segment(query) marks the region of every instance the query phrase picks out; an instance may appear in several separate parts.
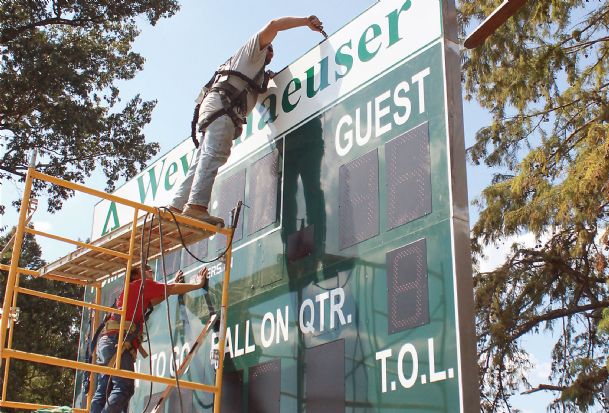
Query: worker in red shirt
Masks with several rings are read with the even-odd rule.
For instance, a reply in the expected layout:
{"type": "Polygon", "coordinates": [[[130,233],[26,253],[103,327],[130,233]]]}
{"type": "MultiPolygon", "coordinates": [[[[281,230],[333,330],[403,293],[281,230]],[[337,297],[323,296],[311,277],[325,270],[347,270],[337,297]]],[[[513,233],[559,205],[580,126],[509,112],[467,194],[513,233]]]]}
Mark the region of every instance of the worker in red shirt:
{"type": "MultiPolygon", "coordinates": [[[[207,286],[208,269],[204,267],[199,271],[193,283],[182,283],[183,275],[180,270],[174,281],[167,284],[159,283],[153,280],[154,275],[150,266],[145,266],[146,275],[143,281],[139,267],[132,268],[126,310],[124,350],[121,359],[121,369],[133,371],[137,352],[140,347],[146,311],[172,295],[180,295],[207,286]]],[[[96,389],[91,404],[90,413],[119,413],[127,410],[130,399],[134,393],[134,380],[120,377],[98,374],[96,389]]],[[[107,318],[96,347],[97,365],[114,365],[118,340],[120,324],[120,316],[115,314],[107,318]]],[[[124,291],[117,298],[116,307],[122,310],[124,291]]]]}

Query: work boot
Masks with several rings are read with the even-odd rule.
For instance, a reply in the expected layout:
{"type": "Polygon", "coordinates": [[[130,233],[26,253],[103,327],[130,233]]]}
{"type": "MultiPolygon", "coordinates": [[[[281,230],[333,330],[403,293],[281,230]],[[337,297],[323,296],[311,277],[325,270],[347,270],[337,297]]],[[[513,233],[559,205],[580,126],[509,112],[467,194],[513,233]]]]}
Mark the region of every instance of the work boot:
{"type": "Polygon", "coordinates": [[[169,206],[166,206],[166,209],[174,214],[182,214],[182,210],[175,207],[171,205],[167,205],[169,206]]]}
{"type": "Polygon", "coordinates": [[[224,220],[218,217],[210,215],[207,208],[203,206],[194,204],[187,204],[183,211],[183,215],[208,223],[215,226],[219,225],[224,228],[224,220]]]}

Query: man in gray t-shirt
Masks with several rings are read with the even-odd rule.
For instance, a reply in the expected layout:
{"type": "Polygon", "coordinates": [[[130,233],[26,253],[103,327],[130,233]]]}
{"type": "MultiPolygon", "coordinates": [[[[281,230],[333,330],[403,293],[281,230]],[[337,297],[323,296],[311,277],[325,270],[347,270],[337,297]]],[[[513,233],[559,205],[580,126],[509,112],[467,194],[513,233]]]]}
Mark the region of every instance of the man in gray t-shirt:
{"type": "Polygon", "coordinates": [[[256,34],[219,68],[220,74],[216,76],[210,89],[199,97],[197,130],[203,128],[204,135],[197,157],[197,161],[191,165],[185,180],[180,186],[169,206],[170,210],[215,225],[224,225],[223,219],[208,214],[208,205],[216,175],[219,168],[226,163],[232,146],[232,141],[241,134],[241,127],[248,113],[253,109],[258,97],[258,93],[265,89],[269,74],[264,72],[264,68],[271,61],[273,54],[272,42],[279,31],[306,26],[312,30],[323,33],[323,25],[315,15],[307,17],[284,17],[272,20],[256,34]]]}

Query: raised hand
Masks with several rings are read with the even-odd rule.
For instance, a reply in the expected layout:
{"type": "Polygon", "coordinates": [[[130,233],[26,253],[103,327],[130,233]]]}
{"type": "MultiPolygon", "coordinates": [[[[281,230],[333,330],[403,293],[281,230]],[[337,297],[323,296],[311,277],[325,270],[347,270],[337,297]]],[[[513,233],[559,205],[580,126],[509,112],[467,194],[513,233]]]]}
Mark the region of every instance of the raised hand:
{"type": "Polygon", "coordinates": [[[208,270],[206,267],[202,267],[199,271],[196,278],[196,284],[201,288],[206,288],[207,284],[208,274],[208,270]]]}
{"type": "Polygon", "coordinates": [[[176,274],[176,276],[174,282],[177,283],[183,283],[184,281],[184,274],[182,270],[180,268],[176,274]]]}
{"type": "Polygon", "coordinates": [[[319,20],[317,16],[313,15],[312,15],[308,17],[308,21],[307,24],[310,29],[314,31],[321,32],[319,33],[326,34],[323,30],[323,23],[319,20]]]}

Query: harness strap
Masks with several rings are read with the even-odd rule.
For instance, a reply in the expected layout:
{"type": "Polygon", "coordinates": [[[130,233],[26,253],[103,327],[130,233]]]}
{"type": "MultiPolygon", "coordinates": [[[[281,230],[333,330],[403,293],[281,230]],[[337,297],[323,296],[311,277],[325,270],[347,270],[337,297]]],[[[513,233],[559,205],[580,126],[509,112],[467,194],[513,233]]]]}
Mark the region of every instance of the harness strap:
{"type": "MultiPolygon", "coordinates": [[[[204,135],[206,130],[215,120],[224,115],[228,115],[231,119],[236,128],[241,128],[245,121],[245,119],[240,118],[233,110],[236,106],[240,104],[240,99],[247,92],[243,91],[233,99],[231,99],[227,96],[223,86],[215,86],[210,89],[210,92],[217,92],[221,95],[221,99],[224,107],[206,117],[200,124],[199,129],[204,135]]],[[[199,148],[199,142],[195,134],[191,134],[191,137],[196,148],[199,148]]]]}
{"type": "MultiPolygon", "coordinates": [[[[120,320],[116,320],[111,318],[105,323],[104,329],[102,330],[102,334],[105,335],[118,334],[120,327],[120,320]]],[[[126,334],[137,334],[141,330],[137,324],[133,323],[129,329],[129,331],[125,330],[126,334]]]]}
{"type": "MultiPolygon", "coordinates": [[[[125,342],[123,346],[123,353],[127,351],[132,355],[134,362],[137,356],[137,351],[142,351],[142,350],[137,349],[139,350],[134,349],[132,346],[129,342],[125,342]]],[[[105,365],[105,366],[109,367],[114,365],[116,362],[116,352],[105,365]]],[[[143,354],[144,358],[148,356],[146,352],[146,355],[143,354]]]]}
{"type": "Polygon", "coordinates": [[[258,93],[265,93],[268,89],[268,85],[270,78],[270,73],[264,71],[264,66],[256,76],[263,72],[263,81],[261,85],[257,84],[255,80],[238,71],[229,69],[218,69],[204,86],[202,94],[197,100],[198,104],[195,109],[192,124],[191,138],[196,148],[199,148],[199,142],[196,136],[196,125],[198,121],[198,112],[202,101],[209,92],[223,92],[228,93],[228,104],[223,100],[223,108],[211,114],[205,119],[202,122],[198,129],[204,134],[208,126],[221,116],[228,115],[237,129],[241,128],[246,121],[233,112],[235,107],[242,104],[242,99],[247,95],[247,88],[239,92],[238,89],[226,81],[218,82],[215,80],[220,76],[235,76],[245,81],[251,89],[258,93]]]}
{"type": "MultiPolygon", "coordinates": [[[[229,76],[233,75],[245,81],[252,89],[258,93],[265,93],[268,89],[268,82],[270,78],[269,74],[266,72],[264,72],[264,68],[262,68],[261,72],[263,72],[264,76],[262,85],[257,84],[254,79],[250,78],[242,73],[241,72],[229,69],[216,71],[216,72],[213,78],[214,80],[217,75],[224,76],[224,75],[229,76]]],[[[259,72],[256,76],[258,78],[259,72]]]]}
{"type": "MultiPolygon", "coordinates": [[[[127,330],[123,345],[123,353],[129,350],[135,361],[138,351],[144,358],[148,358],[148,354],[141,345],[143,331],[137,331],[137,327],[133,324],[127,333],[127,330]]],[[[120,323],[115,320],[109,320],[102,331],[102,335],[118,335],[120,323]]],[[[114,364],[116,359],[116,354],[105,365],[110,366],[114,364]]]]}
{"type": "MultiPolygon", "coordinates": [[[[104,320],[97,328],[91,341],[89,344],[89,351],[90,357],[88,358],[92,358],[95,351],[95,348],[97,344],[100,335],[105,327],[106,320],[104,320]]],[[[88,363],[92,360],[87,360],[88,363]]]]}
{"type": "MultiPolygon", "coordinates": [[[[201,129],[205,134],[205,129],[215,120],[223,115],[227,114],[227,111],[224,107],[208,116],[202,123],[201,125],[201,129]]],[[[191,137],[196,148],[200,147],[199,146],[199,142],[195,135],[192,135],[191,137]]]]}

